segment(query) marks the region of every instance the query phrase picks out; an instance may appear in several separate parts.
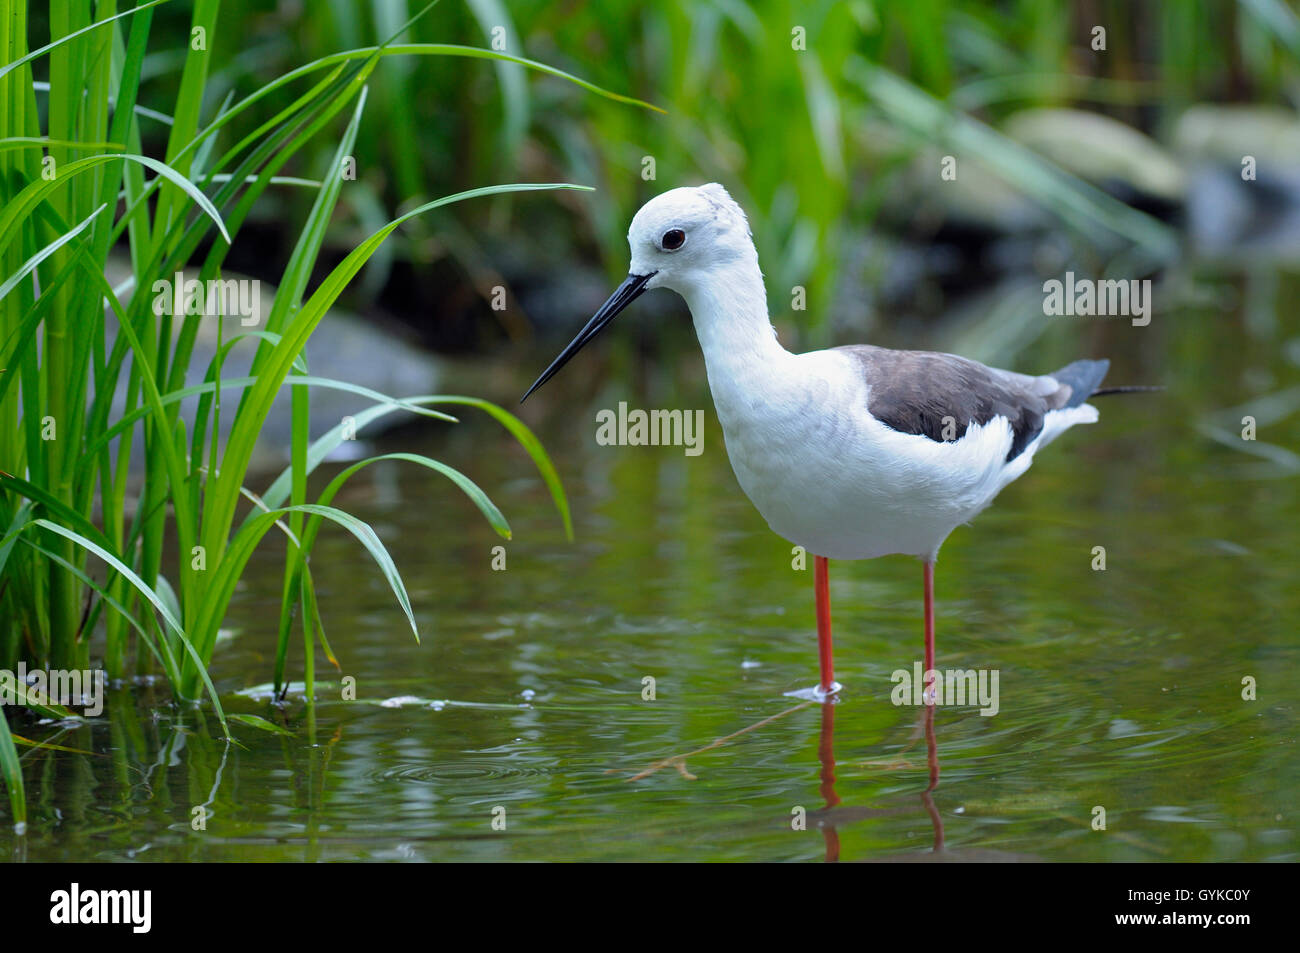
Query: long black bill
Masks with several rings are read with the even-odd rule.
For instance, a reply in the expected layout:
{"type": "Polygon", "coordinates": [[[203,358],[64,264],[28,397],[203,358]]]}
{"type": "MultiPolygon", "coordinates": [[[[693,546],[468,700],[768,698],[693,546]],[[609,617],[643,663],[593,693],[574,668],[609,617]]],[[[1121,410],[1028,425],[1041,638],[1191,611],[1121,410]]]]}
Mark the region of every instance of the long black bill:
{"type": "Polygon", "coordinates": [[[551,378],[625,308],[645,291],[645,285],[657,272],[642,275],[629,275],[569,344],[531,386],[521,399],[521,404],[536,390],[551,378]]]}

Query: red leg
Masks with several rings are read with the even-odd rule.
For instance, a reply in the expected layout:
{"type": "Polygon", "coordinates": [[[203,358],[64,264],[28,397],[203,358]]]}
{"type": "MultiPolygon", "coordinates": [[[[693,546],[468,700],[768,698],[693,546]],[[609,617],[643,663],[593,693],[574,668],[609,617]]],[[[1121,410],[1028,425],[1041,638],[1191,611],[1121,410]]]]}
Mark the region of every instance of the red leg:
{"type": "Polygon", "coordinates": [[[829,588],[828,561],[825,557],[815,556],[815,584],[820,673],[820,690],[825,693],[830,691],[834,681],[829,588]]]}
{"type": "Polygon", "coordinates": [[[929,771],[929,785],[922,793],[921,798],[930,817],[934,834],[934,852],[944,851],[944,827],[942,818],[933,801],[932,793],[937,787],[940,771],[937,753],[937,741],[934,726],[935,707],[928,704],[924,709],[923,719],[926,740],[929,771]]]}
{"type": "Polygon", "coordinates": [[[834,752],[834,705],[827,704],[822,706],[818,755],[821,768],[821,779],[820,792],[825,801],[828,809],[842,803],[835,790],[836,776],[836,764],[834,752]]]}
{"type": "Polygon", "coordinates": [[[937,752],[937,740],[934,725],[934,718],[935,710],[934,706],[925,706],[923,713],[923,721],[927,747],[927,756],[929,772],[929,786],[925,789],[927,793],[936,789],[940,775],[940,767],[937,752]]]}
{"type": "MultiPolygon", "coordinates": [[[[833,747],[834,743],[834,716],[835,706],[831,704],[822,704],[821,727],[818,754],[821,767],[821,795],[825,800],[827,812],[842,802],[835,791],[836,765],[833,747]]],[[[825,862],[838,862],[840,854],[840,843],[835,823],[822,823],[822,829],[825,845],[825,862]]]]}
{"type": "MultiPolygon", "coordinates": [[[[934,670],[935,660],[934,597],[934,562],[924,561],[923,567],[924,609],[924,673],[934,670]]],[[[935,687],[932,678],[927,678],[925,698],[929,704],[933,704],[935,687]]]]}

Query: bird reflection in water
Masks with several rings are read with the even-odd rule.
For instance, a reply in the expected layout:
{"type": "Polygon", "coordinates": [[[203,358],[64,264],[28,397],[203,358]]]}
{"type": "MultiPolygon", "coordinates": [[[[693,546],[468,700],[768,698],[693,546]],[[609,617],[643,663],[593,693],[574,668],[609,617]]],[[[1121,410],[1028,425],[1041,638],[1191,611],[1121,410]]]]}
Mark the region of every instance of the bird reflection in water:
{"type": "MultiPolygon", "coordinates": [[[[814,705],[820,708],[821,721],[818,742],[818,756],[820,764],[820,794],[826,805],[822,809],[809,813],[808,817],[824,835],[826,862],[838,862],[840,858],[839,827],[865,818],[902,816],[912,812],[905,808],[873,808],[842,805],[836,790],[836,761],[834,751],[835,703],[809,700],[788,708],[691,751],[658,760],[633,773],[626,780],[630,783],[644,779],[666,768],[673,768],[686,780],[697,780],[696,775],[687,770],[688,759],[723,746],[733,740],[814,705]]],[[[900,754],[905,753],[923,734],[927,748],[928,784],[919,795],[933,831],[933,854],[944,853],[944,825],[933,798],[940,776],[933,706],[924,705],[913,740],[900,754]]],[[[910,768],[910,763],[902,759],[894,759],[888,762],[866,762],[865,767],[894,770],[910,768]]],[[[885,860],[919,859],[914,855],[875,859],[885,860]]],[[[606,773],[619,773],[619,769],[610,769],[606,773]]]]}
{"type": "MultiPolygon", "coordinates": [[[[818,754],[820,765],[820,793],[826,805],[822,810],[809,814],[821,830],[825,841],[825,861],[829,863],[840,861],[839,825],[853,822],[866,817],[895,816],[906,812],[898,809],[877,809],[857,807],[840,807],[841,800],[836,791],[836,765],[834,746],[835,705],[831,703],[821,704],[821,721],[818,746],[818,754]]],[[[940,776],[934,720],[935,708],[927,704],[922,709],[917,735],[924,734],[927,747],[928,784],[919,796],[930,821],[933,832],[933,853],[944,851],[944,830],[943,821],[933,798],[940,776]]],[[[879,767],[906,767],[906,762],[896,762],[886,765],[872,765],[879,767]]]]}

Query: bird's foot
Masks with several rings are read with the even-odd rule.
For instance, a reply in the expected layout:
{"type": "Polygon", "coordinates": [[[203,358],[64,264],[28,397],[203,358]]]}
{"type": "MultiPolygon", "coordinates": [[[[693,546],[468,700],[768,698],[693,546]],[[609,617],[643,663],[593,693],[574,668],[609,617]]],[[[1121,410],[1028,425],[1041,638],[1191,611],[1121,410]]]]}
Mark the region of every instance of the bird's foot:
{"type": "Polygon", "coordinates": [[[822,688],[820,684],[809,688],[785,692],[783,696],[821,703],[838,701],[837,694],[841,691],[843,686],[837,682],[832,682],[828,690],[822,688]]]}

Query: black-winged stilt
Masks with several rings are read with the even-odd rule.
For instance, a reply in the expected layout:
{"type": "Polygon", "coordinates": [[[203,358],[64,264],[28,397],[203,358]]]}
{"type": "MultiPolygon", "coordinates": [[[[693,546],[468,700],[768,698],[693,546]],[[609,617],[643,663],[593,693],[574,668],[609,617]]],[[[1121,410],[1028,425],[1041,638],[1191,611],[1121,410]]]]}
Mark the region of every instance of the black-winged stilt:
{"type": "Polygon", "coordinates": [[[781,346],[770,322],[763,280],[746,215],[717,183],[667,191],[643,205],[630,225],[631,273],[529,389],[520,402],[547,381],[643,291],[661,287],[677,291],[688,304],[705,359],[707,375],[735,476],[772,530],[814,555],[820,680],[808,694],[822,700],[841,687],[834,681],[828,578],[828,559],[866,559],[891,554],[914,555],[923,561],[925,673],[934,670],[933,569],[939,548],[954,528],[969,521],[1030,466],[1036,451],[1076,424],[1096,422],[1099,412],[1086,401],[1093,395],[1149,388],[1097,389],[1108,369],[1107,360],[1080,360],[1050,374],[1035,376],[992,368],[952,354],[849,345],[794,355],[781,346]]]}

